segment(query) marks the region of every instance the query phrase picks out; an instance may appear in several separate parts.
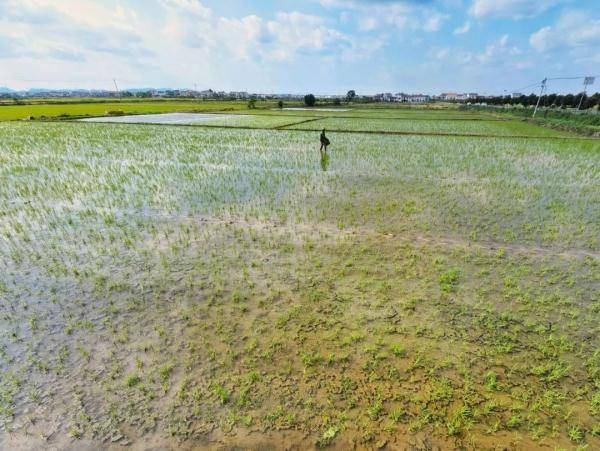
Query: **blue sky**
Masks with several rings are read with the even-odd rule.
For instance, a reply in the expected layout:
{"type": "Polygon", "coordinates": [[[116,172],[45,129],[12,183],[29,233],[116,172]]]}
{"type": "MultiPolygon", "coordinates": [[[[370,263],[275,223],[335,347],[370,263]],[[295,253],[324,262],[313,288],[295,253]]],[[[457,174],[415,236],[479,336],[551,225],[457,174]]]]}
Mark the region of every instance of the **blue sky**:
{"type": "MultiPolygon", "coordinates": [[[[358,93],[467,91],[493,94],[522,90],[530,92],[533,88],[521,89],[545,77],[600,75],[600,1],[592,0],[173,0],[0,0],[0,85],[14,88],[47,87],[110,88],[114,77],[123,88],[150,86],[249,91],[253,92],[342,93],[354,88],[358,93]]],[[[580,81],[552,81],[550,92],[579,91],[580,81]]]]}

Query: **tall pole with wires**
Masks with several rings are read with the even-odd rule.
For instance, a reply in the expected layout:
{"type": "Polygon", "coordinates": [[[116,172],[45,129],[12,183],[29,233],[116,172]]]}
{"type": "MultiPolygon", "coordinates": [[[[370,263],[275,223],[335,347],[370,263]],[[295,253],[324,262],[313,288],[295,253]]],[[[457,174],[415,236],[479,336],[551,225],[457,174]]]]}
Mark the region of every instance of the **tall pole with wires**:
{"type": "Polygon", "coordinates": [[[116,79],[113,79],[114,84],[117,95],[119,99],[121,99],[121,95],[118,87],[116,79]]]}
{"type": "Polygon", "coordinates": [[[546,88],[547,78],[546,78],[542,80],[541,85],[540,95],[539,95],[532,117],[535,117],[536,114],[540,104],[541,98],[546,88]]]}
{"type": "Polygon", "coordinates": [[[585,97],[588,85],[590,85],[594,83],[595,79],[595,77],[585,77],[584,80],[584,89],[580,99],[580,101],[577,109],[580,110],[584,97],[585,97]]]}

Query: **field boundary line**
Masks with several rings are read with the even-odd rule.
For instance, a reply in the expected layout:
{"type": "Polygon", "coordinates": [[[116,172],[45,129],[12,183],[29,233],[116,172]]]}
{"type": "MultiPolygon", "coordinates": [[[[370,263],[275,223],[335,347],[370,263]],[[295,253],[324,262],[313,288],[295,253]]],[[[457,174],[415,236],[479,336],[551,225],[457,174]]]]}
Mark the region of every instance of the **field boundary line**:
{"type": "MultiPolygon", "coordinates": [[[[318,121],[327,118],[325,117],[318,117],[314,118],[308,119],[293,123],[278,126],[271,128],[274,130],[278,130],[297,125],[318,121]]],[[[259,116],[268,117],[271,115],[260,115],[259,116]]],[[[276,117],[278,116],[274,115],[272,115],[276,117]]]]}
{"type": "MultiPolygon", "coordinates": [[[[564,140],[600,141],[600,138],[584,136],[546,136],[524,135],[502,135],[458,133],[432,132],[387,131],[367,130],[350,130],[328,129],[329,133],[363,134],[376,135],[403,136],[432,136],[468,138],[522,139],[564,140]]],[[[104,122],[89,122],[86,124],[100,125],[123,126],[143,126],[196,128],[215,129],[238,130],[254,130],[284,132],[308,132],[315,133],[320,130],[301,128],[303,129],[289,128],[273,128],[242,126],[212,125],[204,124],[168,124],[146,123],[104,122]]],[[[34,121],[22,121],[22,123],[54,123],[80,125],[86,122],[75,120],[36,120],[34,121]]]]}
{"type": "MultiPolygon", "coordinates": [[[[364,130],[354,130],[328,129],[328,132],[333,133],[363,134],[378,135],[416,136],[432,136],[455,137],[493,138],[527,139],[543,139],[566,140],[579,140],[579,139],[595,141],[599,138],[572,136],[547,136],[525,135],[501,135],[485,134],[463,133],[431,132],[405,131],[364,130]]],[[[319,130],[292,128],[287,128],[283,130],[290,131],[316,132],[319,130]]]]}

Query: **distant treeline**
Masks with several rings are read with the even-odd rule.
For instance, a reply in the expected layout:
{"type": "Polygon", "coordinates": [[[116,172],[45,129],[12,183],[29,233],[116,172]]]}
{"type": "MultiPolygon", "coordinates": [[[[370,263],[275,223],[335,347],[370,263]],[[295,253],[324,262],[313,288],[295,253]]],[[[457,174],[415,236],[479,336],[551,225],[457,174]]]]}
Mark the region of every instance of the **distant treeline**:
{"type": "MultiPolygon", "coordinates": [[[[544,107],[559,108],[577,108],[581,102],[581,109],[589,109],[600,105],[600,92],[589,96],[583,93],[575,94],[549,94],[541,96],[540,106],[544,107]]],[[[490,105],[510,105],[535,106],[539,96],[532,93],[531,95],[511,96],[479,97],[470,100],[470,102],[483,103],[490,105]]]]}

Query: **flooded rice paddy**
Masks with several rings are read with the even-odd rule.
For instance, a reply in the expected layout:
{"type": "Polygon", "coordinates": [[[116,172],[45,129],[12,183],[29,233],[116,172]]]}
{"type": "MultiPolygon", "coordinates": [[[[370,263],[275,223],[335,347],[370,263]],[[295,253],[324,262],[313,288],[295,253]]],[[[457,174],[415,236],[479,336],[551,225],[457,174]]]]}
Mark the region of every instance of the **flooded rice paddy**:
{"type": "Polygon", "coordinates": [[[347,112],[352,110],[340,108],[313,108],[293,107],[289,107],[287,108],[282,108],[282,110],[289,111],[308,111],[329,112],[347,112]]]}
{"type": "Polygon", "coordinates": [[[331,133],[330,163],[325,172],[319,163],[318,132],[266,129],[294,121],[278,115],[256,124],[257,130],[92,123],[1,123],[0,133],[0,449],[60,448],[79,449],[115,448],[306,449],[320,447],[338,449],[599,449],[600,443],[600,149],[598,141],[331,133]]]}
{"type": "Polygon", "coordinates": [[[145,124],[161,124],[165,125],[184,124],[192,124],[243,118],[245,116],[239,115],[205,114],[198,113],[163,113],[159,114],[145,114],[135,115],[109,116],[80,119],[80,121],[87,122],[117,123],[134,124],[138,123],[145,124]]]}
{"type": "Polygon", "coordinates": [[[108,116],[80,119],[79,121],[86,122],[128,124],[184,125],[223,127],[252,128],[282,128],[291,125],[301,124],[319,119],[319,118],[296,116],[261,114],[214,114],[192,113],[165,113],[161,114],[136,115],[118,116],[108,116]]]}

